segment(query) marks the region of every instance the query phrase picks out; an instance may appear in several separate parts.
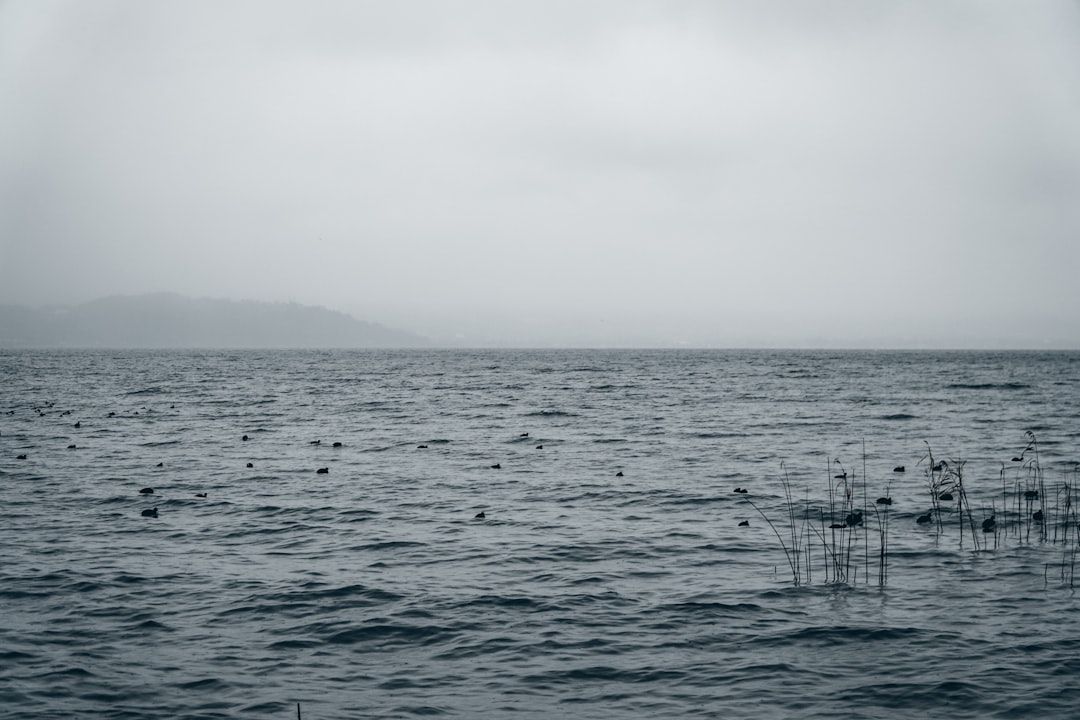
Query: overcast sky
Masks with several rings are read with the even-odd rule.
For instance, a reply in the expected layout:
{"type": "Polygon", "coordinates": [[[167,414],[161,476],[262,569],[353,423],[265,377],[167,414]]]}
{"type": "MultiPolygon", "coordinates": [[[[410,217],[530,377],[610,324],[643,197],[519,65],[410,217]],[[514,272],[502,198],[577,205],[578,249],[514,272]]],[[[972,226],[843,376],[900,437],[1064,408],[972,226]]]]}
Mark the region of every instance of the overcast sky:
{"type": "Polygon", "coordinates": [[[1074,1],[728,2],[539,1],[214,2],[0,0],[0,303],[75,304],[105,295],[169,291],[200,297],[289,301],[328,306],[366,319],[468,344],[578,345],[1080,347],[1080,4],[1074,1]]]}

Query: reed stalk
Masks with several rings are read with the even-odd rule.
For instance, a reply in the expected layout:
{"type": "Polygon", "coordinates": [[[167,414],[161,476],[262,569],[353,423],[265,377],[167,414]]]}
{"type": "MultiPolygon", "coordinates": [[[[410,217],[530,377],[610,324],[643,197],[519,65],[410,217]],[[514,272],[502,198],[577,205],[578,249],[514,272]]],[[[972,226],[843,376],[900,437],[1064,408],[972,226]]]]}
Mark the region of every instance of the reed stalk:
{"type": "MultiPolygon", "coordinates": [[[[863,508],[862,517],[869,517],[867,502],[866,481],[866,457],[865,438],[862,439],[862,478],[863,500],[863,508]]],[[[870,578],[869,563],[869,532],[865,530],[863,534],[864,540],[864,576],[868,583],[870,578]]]]}
{"type": "Polygon", "coordinates": [[[937,530],[939,534],[943,531],[940,509],[940,497],[941,493],[940,480],[941,465],[935,461],[931,447],[928,442],[924,441],[926,445],[926,454],[920,461],[920,463],[927,462],[925,473],[926,480],[931,502],[932,514],[936,520],[937,530]]]}
{"type": "Polygon", "coordinates": [[[774,532],[784,551],[790,568],[793,574],[793,582],[795,586],[799,586],[801,582],[800,568],[793,559],[792,554],[785,543],[783,538],[773,523],[763,511],[752,501],[748,498],[743,498],[745,502],[751,505],[766,522],[774,532]]]}
{"type": "Polygon", "coordinates": [[[786,467],[781,461],[782,481],[788,510],[792,549],[795,556],[795,563],[796,567],[801,566],[800,553],[800,544],[795,519],[795,504],[792,499],[789,479],[786,467]]]}
{"type": "Polygon", "coordinates": [[[1005,534],[1007,538],[1009,524],[1008,519],[1008,510],[1007,491],[1004,473],[1005,473],[1005,464],[1001,463],[999,477],[1002,487],[1003,515],[1002,524],[1005,534]]]}

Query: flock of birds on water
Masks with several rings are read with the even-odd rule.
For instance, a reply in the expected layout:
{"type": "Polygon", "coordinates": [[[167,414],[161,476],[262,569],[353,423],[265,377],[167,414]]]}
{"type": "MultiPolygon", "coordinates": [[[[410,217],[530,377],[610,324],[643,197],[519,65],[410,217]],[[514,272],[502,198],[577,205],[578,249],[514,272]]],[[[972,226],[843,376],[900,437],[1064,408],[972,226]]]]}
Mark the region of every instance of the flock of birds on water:
{"type": "MultiPolygon", "coordinates": [[[[859,527],[863,524],[863,511],[853,510],[841,521],[828,527],[833,530],[859,527]]],[[[988,533],[995,531],[997,524],[996,518],[992,515],[983,520],[983,532],[988,533]]],[[[56,404],[55,403],[50,402],[33,408],[43,419],[56,404]]],[[[933,509],[915,519],[918,525],[928,525],[933,519],[933,509]]],[[[159,517],[158,506],[145,508],[140,514],[144,517],[159,517]]],[[[879,505],[892,505],[892,498],[882,497],[874,501],[879,505]]],[[[139,493],[145,497],[154,494],[152,487],[140,488],[139,493]]],[[[953,500],[953,494],[944,491],[938,499],[947,502],[953,500]]],[[[1038,491],[1029,490],[1025,493],[1027,501],[1038,497],[1038,491]]],[[[320,467],[315,473],[321,475],[329,474],[329,467],[320,467]]],[[[902,464],[893,468],[893,473],[903,473],[906,469],[902,464]]],[[[733,492],[739,494],[746,494],[751,491],[738,486],[733,492]]],[[[322,439],[310,440],[309,446],[322,446],[322,439]]],[[[475,514],[472,519],[483,520],[488,516],[483,512],[475,514]]],[[[742,520],[738,523],[741,528],[750,527],[750,520],[742,520]]],[[[1038,522],[1042,520],[1042,511],[1037,511],[1032,518],[1038,522]]],[[[27,453],[19,453],[15,460],[27,460],[27,453]]],[[[502,463],[490,465],[491,470],[502,470],[502,463]]],[[[335,441],[330,447],[337,448],[346,447],[339,441],[335,441]]],[[[196,492],[194,498],[206,498],[206,492],[196,492]]],[[[71,415],[71,410],[65,410],[58,415],[64,417],[71,415]]],[[[847,472],[835,476],[836,479],[847,479],[847,472]]],[[[67,446],[67,450],[75,450],[79,447],[74,443],[67,446]]],[[[81,420],[72,425],[77,430],[82,428],[81,420]]],[[[421,444],[417,446],[417,450],[426,450],[429,446],[421,444]]],[[[240,438],[243,442],[252,439],[247,434],[240,438]]],[[[522,433],[518,438],[528,439],[529,433],[522,433]]],[[[932,467],[935,472],[941,470],[941,464],[932,467]]],[[[109,412],[107,418],[116,417],[116,412],[109,412]]],[[[152,408],[144,406],[141,410],[152,412],[152,408]]],[[[254,463],[248,462],[246,467],[251,468],[255,467],[254,463]]],[[[623,477],[623,473],[619,470],[615,477],[623,477]]],[[[15,410],[8,410],[8,416],[14,415],[15,410]]],[[[536,450],[542,450],[544,445],[537,445],[536,450]]],[[[157,467],[164,467],[164,463],[159,462],[157,467]]],[[[170,405],[170,410],[175,409],[176,405],[170,405]]],[[[1022,459],[1013,457],[1014,462],[1022,459]]],[[[132,415],[138,415],[137,409],[132,415]]]]}
{"type": "MultiPolygon", "coordinates": [[[[54,408],[55,403],[47,402],[44,406],[32,408],[41,418],[49,414],[46,410],[54,408]]],[[[144,508],[141,512],[142,517],[156,518],[160,517],[158,507],[144,508]]],[[[154,487],[143,487],[137,492],[143,496],[150,496],[155,494],[154,487]]],[[[316,470],[316,474],[329,474],[329,467],[321,467],[316,470]]],[[[333,448],[341,448],[345,445],[338,440],[329,445],[333,448]]],[[[482,511],[475,515],[473,519],[486,519],[486,513],[482,511]]],[[[322,442],[321,438],[308,442],[312,446],[320,446],[322,442]]],[[[16,460],[27,460],[29,454],[23,453],[16,456],[16,460]]],[[[208,493],[195,493],[195,498],[208,498],[208,493]]],[[[78,449],[77,443],[68,444],[67,449],[72,450],[78,449]]],[[[501,463],[495,463],[489,467],[496,470],[501,469],[501,463]]],[[[59,413],[61,417],[71,415],[70,409],[59,413]]],[[[245,434],[241,438],[242,443],[251,440],[249,435],[245,434]]],[[[82,425],[81,420],[73,424],[74,429],[80,429],[82,425]]],[[[429,449],[427,444],[419,444],[416,449],[429,449]]],[[[529,437],[529,432],[521,433],[519,438],[525,439],[529,437]]],[[[253,462],[246,462],[246,468],[250,469],[254,468],[253,462]]],[[[141,410],[152,413],[152,408],[143,406],[141,410]]],[[[109,412],[107,418],[115,417],[116,412],[109,412]]],[[[618,471],[615,476],[624,477],[623,471],[618,471]]],[[[165,463],[159,462],[155,467],[163,468],[165,463]]],[[[545,447],[540,443],[535,449],[541,450],[545,447]]],[[[15,410],[8,410],[7,415],[14,415],[15,410]]],[[[175,409],[175,405],[170,405],[170,409],[175,409]]],[[[134,411],[133,415],[139,415],[138,411],[134,411]]]]}

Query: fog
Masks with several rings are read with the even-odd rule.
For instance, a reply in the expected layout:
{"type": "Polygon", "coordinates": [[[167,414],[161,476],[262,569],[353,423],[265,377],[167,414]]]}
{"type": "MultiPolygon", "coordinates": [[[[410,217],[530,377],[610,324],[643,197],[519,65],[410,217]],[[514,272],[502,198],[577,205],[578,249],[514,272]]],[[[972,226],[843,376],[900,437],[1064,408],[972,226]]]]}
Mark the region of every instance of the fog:
{"type": "Polygon", "coordinates": [[[1080,347],[1080,6],[1074,2],[417,2],[8,2],[0,13],[0,303],[73,304],[108,295],[167,291],[196,296],[319,304],[455,344],[898,347],[1080,347]]]}

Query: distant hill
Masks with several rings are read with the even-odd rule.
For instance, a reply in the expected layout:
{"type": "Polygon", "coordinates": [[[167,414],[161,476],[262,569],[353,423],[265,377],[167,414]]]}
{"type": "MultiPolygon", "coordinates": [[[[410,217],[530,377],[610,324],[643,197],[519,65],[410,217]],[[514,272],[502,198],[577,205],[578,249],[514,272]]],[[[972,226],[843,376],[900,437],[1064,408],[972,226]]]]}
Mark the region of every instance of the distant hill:
{"type": "Polygon", "coordinates": [[[358,320],[346,314],[320,307],[283,303],[190,298],[167,293],[137,296],[112,296],[73,307],[40,309],[0,304],[0,347],[167,348],[371,348],[416,347],[427,345],[427,340],[417,335],[358,320]]]}

